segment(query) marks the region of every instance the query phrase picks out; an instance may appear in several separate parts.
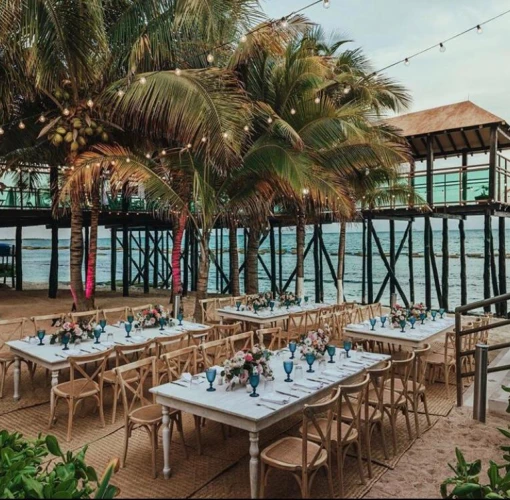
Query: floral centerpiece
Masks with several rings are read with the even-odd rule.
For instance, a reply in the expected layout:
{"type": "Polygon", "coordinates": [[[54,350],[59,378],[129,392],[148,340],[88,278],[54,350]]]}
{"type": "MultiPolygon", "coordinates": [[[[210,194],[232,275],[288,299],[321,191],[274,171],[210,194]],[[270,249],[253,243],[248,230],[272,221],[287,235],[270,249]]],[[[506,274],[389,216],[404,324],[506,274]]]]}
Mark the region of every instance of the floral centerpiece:
{"type": "Polygon", "coordinates": [[[408,319],[412,316],[414,316],[417,320],[420,319],[420,315],[423,313],[427,314],[426,313],[426,306],[422,303],[414,303],[408,311],[408,319]]]}
{"type": "Polygon", "coordinates": [[[263,308],[267,308],[272,299],[272,292],[265,292],[263,293],[259,293],[257,296],[248,298],[247,303],[247,308],[250,310],[256,308],[258,309],[263,308]]]}
{"type": "Polygon", "coordinates": [[[136,320],[139,326],[143,328],[151,328],[159,326],[159,322],[161,318],[168,320],[169,316],[167,312],[162,305],[156,305],[151,309],[145,309],[137,313],[136,320]]]}
{"type": "Polygon", "coordinates": [[[93,339],[94,337],[93,331],[94,331],[95,322],[92,321],[88,322],[83,322],[77,323],[66,321],[62,325],[55,333],[51,335],[50,344],[63,343],[63,338],[67,333],[69,336],[69,343],[74,343],[77,341],[82,341],[88,339],[93,339]]]}
{"type": "Polygon", "coordinates": [[[400,321],[406,321],[408,316],[408,313],[406,309],[402,306],[398,304],[396,304],[391,308],[390,317],[389,315],[390,323],[393,327],[399,327],[400,325],[400,321]]]}
{"type": "Polygon", "coordinates": [[[237,384],[246,385],[251,374],[257,373],[266,377],[272,376],[272,371],[269,365],[269,361],[271,354],[267,349],[263,349],[257,344],[250,350],[243,350],[238,352],[230,359],[224,361],[221,376],[226,379],[227,386],[227,390],[233,389],[237,384]]]}
{"type": "Polygon", "coordinates": [[[279,299],[281,305],[293,305],[297,304],[298,300],[298,299],[294,293],[290,292],[286,292],[282,294],[281,294],[279,299]]]}
{"type": "Polygon", "coordinates": [[[308,354],[313,354],[317,357],[318,356],[322,356],[326,353],[327,349],[330,339],[330,330],[328,326],[323,329],[314,330],[308,332],[308,334],[302,336],[299,342],[300,353],[304,356],[308,354]]]}

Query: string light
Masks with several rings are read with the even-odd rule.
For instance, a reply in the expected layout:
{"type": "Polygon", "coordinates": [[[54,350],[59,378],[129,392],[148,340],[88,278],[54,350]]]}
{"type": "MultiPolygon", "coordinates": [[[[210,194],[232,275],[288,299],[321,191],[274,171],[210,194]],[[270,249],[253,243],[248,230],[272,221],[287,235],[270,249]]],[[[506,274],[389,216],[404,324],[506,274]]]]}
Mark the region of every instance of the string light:
{"type": "Polygon", "coordinates": [[[241,44],[242,43],[245,43],[247,41],[247,37],[246,35],[242,35],[240,39],[241,44]]]}
{"type": "Polygon", "coordinates": [[[268,117],[267,121],[269,125],[270,124],[274,121],[273,120],[272,117],[268,117]]]}
{"type": "Polygon", "coordinates": [[[314,100],[315,103],[318,104],[322,101],[321,100],[320,97],[317,96],[314,100]]]}
{"type": "Polygon", "coordinates": [[[119,89],[117,93],[118,97],[123,97],[125,94],[125,92],[121,89],[119,89]]]}
{"type": "Polygon", "coordinates": [[[151,154],[150,153],[146,153],[146,155],[145,155],[147,159],[150,159],[151,158],[151,154]]]}
{"type": "Polygon", "coordinates": [[[210,52],[207,56],[207,60],[210,64],[214,62],[214,55],[211,53],[210,52]]]}
{"type": "Polygon", "coordinates": [[[26,127],[23,121],[20,121],[18,125],[19,129],[21,129],[22,130],[26,128],[26,127]]]}
{"type": "Polygon", "coordinates": [[[64,116],[69,116],[70,114],[70,110],[68,108],[64,108],[62,113],[63,113],[64,116]]]}
{"type": "Polygon", "coordinates": [[[0,135],[4,135],[5,132],[3,128],[1,126],[0,128],[0,135]]]}
{"type": "Polygon", "coordinates": [[[249,126],[247,125],[246,124],[243,128],[245,132],[248,132],[249,130],[249,126]]]}
{"type": "Polygon", "coordinates": [[[446,46],[441,42],[439,45],[440,49],[439,48],[440,52],[444,53],[446,50],[446,46]]]}
{"type": "Polygon", "coordinates": [[[176,76],[180,76],[182,72],[181,69],[177,68],[176,67],[175,72],[176,76]]]}
{"type": "Polygon", "coordinates": [[[229,135],[228,136],[228,132],[224,132],[222,135],[224,139],[228,139],[229,135]]]}
{"type": "Polygon", "coordinates": [[[186,147],[188,148],[186,149],[191,149],[192,148],[192,144],[190,143],[188,143],[186,147]]]}
{"type": "Polygon", "coordinates": [[[145,77],[141,77],[139,81],[140,83],[140,84],[144,85],[148,82],[147,81],[145,77]]]}
{"type": "Polygon", "coordinates": [[[44,123],[46,121],[46,117],[42,114],[41,115],[39,118],[39,122],[44,123]]]}
{"type": "Polygon", "coordinates": [[[479,25],[477,25],[476,29],[478,34],[481,34],[483,31],[481,26],[479,25]]]}
{"type": "Polygon", "coordinates": [[[203,136],[201,140],[203,144],[204,143],[207,142],[207,137],[203,136]]]}
{"type": "Polygon", "coordinates": [[[283,17],[280,22],[280,27],[284,29],[288,28],[288,22],[287,18],[283,17]]]}
{"type": "Polygon", "coordinates": [[[91,108],[94,106],[94,103],[92,99],[88,99],[86,104],[87,104],[88,107],[91,108]]]}
{"type": "Polygon", "coordinates": [[[323,6],[325,9],[329,9],[330,5],[330,0],[323,0],[323,6]]]}
{"type": "Polygon", "coordinates": [[[295,115],[296,113],[296,111],[293,107],[290,111],[291,115],[295,115]]]}
{"type": "Polygon", "coordinates": [[[348,84],[345,88],[344,86],[343,92],[344,94],[348,94],[351,90],[351,88],[348,84]]]}
{"type": "Polygon", "coordinates": [[[410,62],[408,58],[406,58],[404,62],[405,65],[408,66],[410,65],[410,62]]]}
{"type": "Polygon", "coordinates": [[[130,163],[130,161],[131,161],[129,157],[126,158],[126,163],[130,163]]]}

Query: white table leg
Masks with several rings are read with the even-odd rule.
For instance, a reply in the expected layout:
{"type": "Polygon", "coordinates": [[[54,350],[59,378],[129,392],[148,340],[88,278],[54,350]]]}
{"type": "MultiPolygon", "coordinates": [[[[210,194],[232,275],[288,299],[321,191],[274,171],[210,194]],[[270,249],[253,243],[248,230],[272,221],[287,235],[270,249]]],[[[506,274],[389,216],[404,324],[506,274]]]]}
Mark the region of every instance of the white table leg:
{"type": "Polygon", "coordinates": [[[20,397],[20,372],[21,374],[20,365],[20,358],[17,356],[15,356],[14,363],[14,393],[13,397],[15,401],[19,401],[20,397]]]}
{"type": "Polygon", "coordinates": [[[52,370],[51,385],[53,387],[57,385],[58,385],[59,370],[54,370],[53,372],[52,370]]]}
{"type": "Polygon", "coordinates": [[[170,421],[169,414],[169,408],[165,406],[162,406],[162,413],[163,417],[162,422],[162,433],[163,445],[164,463],[163,474],[165,479],[169,478],[171,474],[170,461],[170,432],[169,425],[170,421]]]}
{"type": "Polygon", "coordinates": [[[249,451],[250,455],[250,476],[251,498],[255,499],[258,498],[259,474],[259,432],[249,432],[250,447],[249,451]]]}

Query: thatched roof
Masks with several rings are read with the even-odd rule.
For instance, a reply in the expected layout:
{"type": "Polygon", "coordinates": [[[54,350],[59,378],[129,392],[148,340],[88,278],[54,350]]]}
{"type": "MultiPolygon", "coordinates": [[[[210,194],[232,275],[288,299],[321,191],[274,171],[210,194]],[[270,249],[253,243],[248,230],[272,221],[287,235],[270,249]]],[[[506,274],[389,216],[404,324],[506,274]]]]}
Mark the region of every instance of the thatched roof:
{"type": "Polygon", "coordinates": [[[502,133],[498,136],[498,149],[510,148],[510,129],[504,120],[469,101],[458,103],[406,114],[385,120],[385,123],[398,130],[409,140],[415,157],[420,158],[426,155],[426,139],[428,135],[432,137],[434,148],[434,153],[439,156],[447,156],[467,151],[472,152],[488,150],[490,145],[490,132],[491,126],[498,125],[502,133]]]}

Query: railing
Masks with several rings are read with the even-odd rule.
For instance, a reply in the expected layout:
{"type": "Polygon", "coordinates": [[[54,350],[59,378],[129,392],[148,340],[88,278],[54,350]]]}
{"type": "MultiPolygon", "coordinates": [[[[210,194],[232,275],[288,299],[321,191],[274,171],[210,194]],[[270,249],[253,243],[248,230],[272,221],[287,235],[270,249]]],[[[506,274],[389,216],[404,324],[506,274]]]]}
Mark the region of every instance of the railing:
{"type": "Polygon", "coordinates": [[[462,379],[469,377],[475,376],[475,394],[474,417],[478,419],[485,419],[486,389],[487,374],[506,370],[510,369],[510,365],[494,367],[488,367],[488,352],[508,348],[510,347],[510,342],[496,344],[488,346],[483,344],[478,344],[475,349],[462,350],[462,338],[467,335],[478,333],[503,326],[510,325],[510,319],[506,319],[488,324],[466,329],[462,328],[461,317],[471,311],[495,304],[499,304],[510,300],[510,293],[460,306],[455,309],[455,318],[456,368],[457,406],[463,406],[463,390],[462,379]],[[475,371],[462,372],[462,359],[468,356],[475,356],[475,371]]]}

